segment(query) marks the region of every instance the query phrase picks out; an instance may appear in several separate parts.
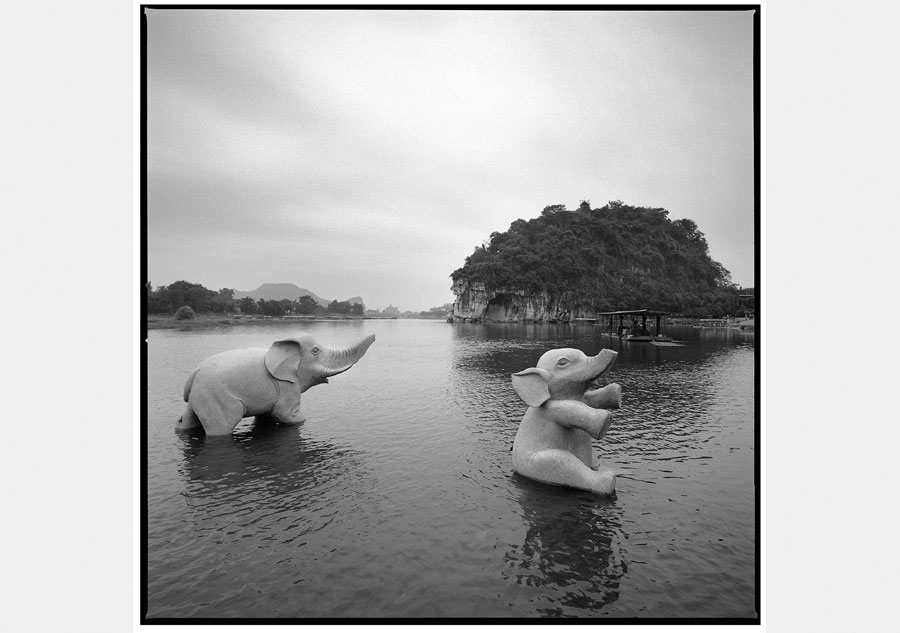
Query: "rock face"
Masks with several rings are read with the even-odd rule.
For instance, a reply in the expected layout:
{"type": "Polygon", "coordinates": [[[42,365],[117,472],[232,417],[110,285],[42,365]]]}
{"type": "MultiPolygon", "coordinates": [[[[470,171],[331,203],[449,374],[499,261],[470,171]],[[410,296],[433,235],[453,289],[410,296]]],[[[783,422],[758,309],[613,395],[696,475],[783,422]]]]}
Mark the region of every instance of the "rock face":
{"type": "Polygon", "coordinates": [[[522,289],[510,288],[489,288],[482,282],[459,278],[453,283],[452,291],[456,296],[451,317],[452,321],[476,322],[567,322],[580,317],[596,317],[596,307],[590,302],[586,303],[579,301],[577,297],[565,292],[552,294],[548,291],[528,292],[522,289]]]}

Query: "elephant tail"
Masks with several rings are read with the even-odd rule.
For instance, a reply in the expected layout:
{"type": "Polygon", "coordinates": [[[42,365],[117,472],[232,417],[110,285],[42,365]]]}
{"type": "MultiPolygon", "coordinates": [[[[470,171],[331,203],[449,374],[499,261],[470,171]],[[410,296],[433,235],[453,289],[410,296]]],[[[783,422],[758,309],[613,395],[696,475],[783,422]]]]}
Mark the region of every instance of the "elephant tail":
{"type": "Polygon", "coordinates": [[[193,372],[187,380],[184,387],[183,398],[185,402],[189,402],[189,397],[194,379],[199,370],[199,368],[193,372]]]}

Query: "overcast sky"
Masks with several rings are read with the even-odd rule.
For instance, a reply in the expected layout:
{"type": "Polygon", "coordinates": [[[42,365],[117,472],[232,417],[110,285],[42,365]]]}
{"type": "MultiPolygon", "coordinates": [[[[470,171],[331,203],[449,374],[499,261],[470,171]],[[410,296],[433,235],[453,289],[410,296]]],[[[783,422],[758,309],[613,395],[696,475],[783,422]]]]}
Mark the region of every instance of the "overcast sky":
{"type": "Polygon", "coordinates": [[[514,219],[538,217],[545,205],[562,203],[573,209],[585,198],[596,208],[610,200],[669,209],[671,219],[692,218],[707,237],[712,258],[724,264],[737,284],[753,286],[754,261],[752,16],[751,12],[461,11],[255,11],[148,9],[147,84],[148,179],[147,238],[148,278],[155,287],[183,279],[214,289],[252,290],[263,283],[292,282],[330,300],[362,296],[368,308],[421,310],[453,301],[449,274],[494,231],[506,231],[514,219]]]}

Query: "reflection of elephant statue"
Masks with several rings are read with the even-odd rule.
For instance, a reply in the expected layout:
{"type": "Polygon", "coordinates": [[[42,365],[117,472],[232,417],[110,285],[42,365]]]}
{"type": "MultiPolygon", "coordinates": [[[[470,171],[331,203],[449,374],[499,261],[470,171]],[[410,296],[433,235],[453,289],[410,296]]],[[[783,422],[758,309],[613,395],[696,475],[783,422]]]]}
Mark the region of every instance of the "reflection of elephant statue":
{"type": "Polygon", "coordinates": [[[521,544],[509,544],[503,557],[504,564],[501,574],[507,581],[526,588],[521,591],[520,615],[524,617],[597,617],[610,610],[610,605],[619,599],[621,578],[629,571],[623,548],[625,536],[622,526],[623,511],[613,498],[597,498],[593,503],[586,503],[590,494],[578,490],[553,488],[522,481],[518,488],[525,534],[521,544]]]}
{"type": "Polygon", "coordinates": [[[216,500],[217,496],[228,497],[231,504],[236,490],[252,490],[256,500],[263,506],[271,498],[279,498],[282,502],[278,506],[296,508],[302,499],[327,494],[329,488],[339,482],[346,487],[350,485],[342,471],[352,464],[351,472],[358,478],[361,468],[355,453],[349,448],[318,437],[297,433],[292,426],[265,423],[246,425],[228,437],[211,437],[201,433],[178,433],[178,444],[183,452],[183,460],[178,470],[184,479],[184,499],[194,506],[210,504],[216,508],[220,507],[216,500]],[[297,504],[287,504],[285,500],[297,498],[297,504]],[[266,481],[265,486],[259,486],[259,481],[266,481]]]}
{"type": "Polygon", "coordinates": [[[184,413],[176,425],[176,429],[185,430],[201,425],[208,435],[226,435],[231,433],[242,418],[250,416],[267,416],[284,423],[298,424],[306,420],[300,411],[301,394],[314,385],[327,382],[327,378],[346,371],[362,357],[375,338],[372,334],[348,349],[335,350],[319,345],[309,334],[301,334],[295,338],[275,341],[270,348],[239,349],[221,353],[208,358],[189,376],[184,389],[184,400],[188,403],[184,413]]]}
{"type": "Polygon", "coordinates": [[[601,388],[599,379],[617,357],[617,352],[607,349],[590,358],[578,349],[554,349],[543,354],[536,366],[512,375],[512,383],[517,394],[529,407],[519,427],[513,446],[513,470],[521,475],[546,483],[569,486],[611,496],[615,490],[615,475],[610,469],[601,469],[598,463],[594,463],[591,438],[600,439],[610,427],[612,416],[606,409],[619,408],[621,401],[621,388],[613,382],[601,388]]]}

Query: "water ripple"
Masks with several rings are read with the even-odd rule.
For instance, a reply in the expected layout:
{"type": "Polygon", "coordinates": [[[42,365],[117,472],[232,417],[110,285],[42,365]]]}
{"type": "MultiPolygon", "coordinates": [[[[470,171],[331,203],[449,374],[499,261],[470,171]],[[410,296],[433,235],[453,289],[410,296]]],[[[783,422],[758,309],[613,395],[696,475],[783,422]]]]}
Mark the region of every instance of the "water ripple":
{"type": "Polygon", "coordinates": [[[203,357],[232,347],[263,346],[294,331],[292,326],[249,326],[210,332],[151,332],[148,383],[148,600],[150,617],[603,617],[723,617],[752,615],[754,586],[753,423],[753,348],[744,341],[695,339],[681,347],[637,346],[599,335],[590,327],[448,325],[441,322],[304,323],[322,340],[345,343],[376,332],[376,341],[358,367],[303,395],[308,422],[293,428],[245,420],[230,438],[178,435],[171,428],[180,412],[183,380],[203,357]],[[539,484],[512,473],[510,449],[525,408],[512,389],[509,375],[534,364],[546,348],[576,346],[593,355],[605,346],[619,350],[619,358],[606,378],[623,386],[623,403],[607,436],[595,444],[598,454],[619,473],[616,498],[604,500],[583,492],[539,484]]]}

